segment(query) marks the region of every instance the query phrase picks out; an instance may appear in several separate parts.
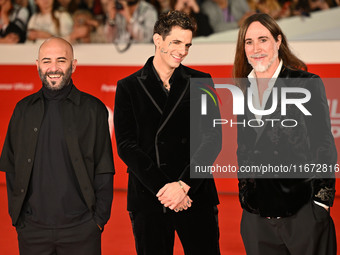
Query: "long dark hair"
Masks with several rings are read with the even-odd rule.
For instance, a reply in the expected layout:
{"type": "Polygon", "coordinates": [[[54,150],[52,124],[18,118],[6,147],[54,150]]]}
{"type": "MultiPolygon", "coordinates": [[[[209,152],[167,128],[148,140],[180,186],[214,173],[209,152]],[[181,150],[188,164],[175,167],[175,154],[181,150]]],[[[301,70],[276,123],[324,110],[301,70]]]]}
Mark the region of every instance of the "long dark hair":
{"type": "Polygon", "coordinates": [[[281,29],[273,18],[266,14],[260,13],[259,14],[255,14],[247,18],[241,26],[239,30],[233,69],[233,77],[237,79],[238,78],[245,78],[252,71],[252,66],[248,62],[245,52],[245,36],[250,24],[256,21],[260,22],[264,26],[268,29],[273,37],[277,41],[280,34],[282,39],[278,55],[279,59],[283,61],[283,65],[291,69],[296,70],[307,70],[306,64],[292,53],[288,46],[287,40],[281,29]]]}

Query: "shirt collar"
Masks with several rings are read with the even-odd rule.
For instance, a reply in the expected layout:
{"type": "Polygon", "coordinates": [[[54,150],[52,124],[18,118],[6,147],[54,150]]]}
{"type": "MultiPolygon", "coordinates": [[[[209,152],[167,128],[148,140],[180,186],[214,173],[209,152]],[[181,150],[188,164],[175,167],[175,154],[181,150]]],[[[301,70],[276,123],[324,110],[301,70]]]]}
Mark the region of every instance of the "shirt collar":
{"type": "MultiPolygon", "coordinates": [[[[165,91],[168,96],[169,92],[165,87],[164,88],[163,82],[159,76],[156,69],[153,64],[152,62],[152,68],[155,75],[157,79],[157,80],[164,91],[164,93],[165,91]]],[[[173,77],[176,70],[175,70],[171,77],[170,76],[169,82],[170,86],[172,85],[173,81],[173,77]]]]}
{"type": "MultiPolygon", "coordinates": [[[[72,79],[71,79],[70,83],[72,84],[68,85],[72,87],[70,92],[69,92],[67,97],[66,98],[72,101],[74,104],[79,105],[80,103],[80,96],[81,92],[77,89],[73,83],[72,79]]],[[[33,96],[32,104],[39,100],[44,100],[44,97],[42,87],[37,93],[33,94],[34,98],[33,96]]]]}
{"type": "MultiPolygon", "coordinates": [[[[159,76],[156,69],[153,64],[152,62],[152,68],[156,77],[159,82],[163,84],[163,82],[159,76]]],[[[173,81],[173,77],[176,70],[175,70],[169,80],[170,85],[173,81]]]]}

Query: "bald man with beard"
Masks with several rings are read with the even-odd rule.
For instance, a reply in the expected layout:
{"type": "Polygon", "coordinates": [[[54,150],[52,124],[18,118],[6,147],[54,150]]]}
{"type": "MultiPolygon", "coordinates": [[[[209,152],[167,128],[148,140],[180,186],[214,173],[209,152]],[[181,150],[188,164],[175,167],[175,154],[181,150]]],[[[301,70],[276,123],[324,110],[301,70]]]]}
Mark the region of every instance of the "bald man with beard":
{"type": "Polygon", "coordinates": [[[60,38],[50,38],[41,45],[36,63],[39,75],[42,82],[42,88],[37,92],[26,97],[17,103],[10,121],[0,160],[0,170],[6,172],[9,212],[18,234],[19,249],[21,255],[51,254],[79,254],[86,255],[101,254],[101,234],[110,216],[111,207],[113,196],[113,181],[114,167],[112,149],[108,123],[108,113],[104,104],[98,99],[77,89],[71,78],[77,64],[71,44],[60,38]]]}

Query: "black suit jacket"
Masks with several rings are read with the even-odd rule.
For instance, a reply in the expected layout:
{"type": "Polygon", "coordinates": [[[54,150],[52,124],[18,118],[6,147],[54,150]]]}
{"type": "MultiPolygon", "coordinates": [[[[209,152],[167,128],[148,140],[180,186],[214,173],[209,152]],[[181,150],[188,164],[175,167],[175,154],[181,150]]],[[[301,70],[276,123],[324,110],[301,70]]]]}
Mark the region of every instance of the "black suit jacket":
{"type": "Polygon", "coordinates": [[[193,207],[219,204],[214,179],[196,179],[190,178],[190,166],[199,163],[202,157],[212,165],[221,148],[221,128],[207,128],[202,132],[201,122],[193,123],[193,126],[197,126],[197,133],[190,133],[190,78],[201,77],[210,79],[210,75],[189,68],[182,65],[175,69],[172,79],[170,94],[167,96],[160,83],[153,68],[153,57],[151,57],[142,69],[118,82],[116,93],[114,113],[114,122],[118,153],[121,158],[128,167],[129,178],[128,183],[128,211],[149,210],[163,210],[162,206],[155,195],[165,184],[175,181],[181,180],[191,186],[189,195],[194,202],[193,207]],[[190,151],[190,135],[192,140],[190,151]]]}
{"type": "MultiPolygon", "coordinates": [[[[288,178],[283,178],[288,176],[281,173],[276,173],[267,178],[257,178],[260,176],[239,173],[239,196],[242,207],[250,212],[259,214],[266,217],[282,217],[292,215],[311,199],[330,206],[333,204],[335,189],[334,173],[317,172],[318,164],[326,164],[328,167],[337,163],[337,152],[331,130],[329,111],[324,85],[318,76],[304,71],[293,71],[283,66],[274,87],[278,88],[278,105],[275,111],[268,116],[262,116],[264,123],[263,127],[257,128],[238,125],[238,146],[237,153],[239,167],[246,166],[256,166],[265,165],[290,167],[291,173],[288,178]],[[295,105],[287,105],[287,116],[281,115],[281,94],[279,90],[284,87],[298,87],[308,89],[311,93],[311,99],[303,105],[313,115],[309,116],[303,114],[295,105]],[[305,178],[297,178],[299,173],[292,173],[295,165],[298,172],[300,165],[312,168],[312,164],[316,164],[314,170],[307,175],[301,176],[305,178]],[[296,127],[285,127],[281,124],[283,119],[294,119],[298,123],[296,127]],[[272,122],[265,119],[277,119],[272,128],[272,122]]],[[[245,105],[245,115],[238,116],[238,122],[248,121],[256,118],[245,105]]],[[[264,109],[269,109],[272,104],[272,94],[264,109]]],[[[293,125],[293,123],[286,122],[287,125],[293,125]]]]}

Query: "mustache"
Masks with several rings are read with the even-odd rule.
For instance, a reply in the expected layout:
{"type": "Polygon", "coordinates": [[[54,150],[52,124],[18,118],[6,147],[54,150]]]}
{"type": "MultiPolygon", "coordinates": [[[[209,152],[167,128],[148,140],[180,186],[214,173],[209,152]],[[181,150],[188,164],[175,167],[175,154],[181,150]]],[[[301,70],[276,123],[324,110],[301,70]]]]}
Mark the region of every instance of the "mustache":
{"type": "Polygon", "coordinates": [[[255,55],[250,55],[251,58],[256,58],[265,57],[269,56],[266,54],[253,54],[255,55]]]}
{"type": "Polygon", "coordinates": [[[46,72],[45,75],[45,76],[49,75],[53,74],[51,75],[55,74],[64,75],[64,73],[60,71],[53,71],[55,72],[51,71],[50,72],[46,72]]]}

